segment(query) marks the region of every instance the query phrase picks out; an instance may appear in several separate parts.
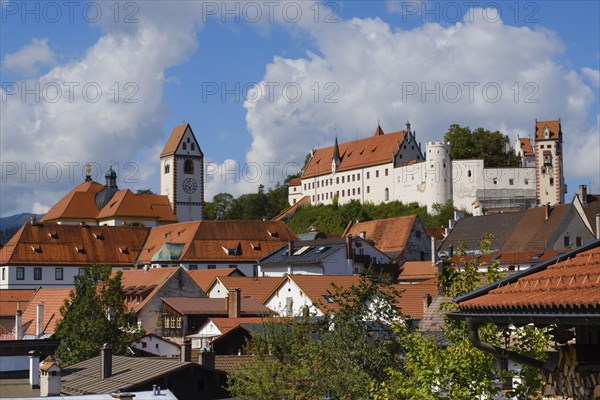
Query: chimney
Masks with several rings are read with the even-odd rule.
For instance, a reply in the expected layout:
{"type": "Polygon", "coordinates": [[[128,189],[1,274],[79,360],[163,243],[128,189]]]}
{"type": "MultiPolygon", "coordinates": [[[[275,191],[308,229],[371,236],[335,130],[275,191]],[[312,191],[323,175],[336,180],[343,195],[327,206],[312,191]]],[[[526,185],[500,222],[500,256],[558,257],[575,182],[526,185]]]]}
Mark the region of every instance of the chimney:
{"type": "Polygon", "coordinates": [[[133,400],[133,399],[136,395],[132,393],[128,392],[122,392],[119,390],[116,391],[118,392],[111,393],[111,399],[118,400],[133,400]]]}
{"type": "Polygon", "coordinates": [[[37,351],[33,350],[29,352],[29,382],[32,389],[38,389],[40,386],[40,377],[39,373],[40,355],[37,351]]]}
{"type": "Polygon", "coordinates": [[[61,388],[61,369],[56,363],[52,361],[43,362],[39,365],[40,381],[40,397],[56,396],[60,396],[61,388]]]}
{"type": "Polygon", "coordinates": [[[436,263],[436,241],[434,236],[431,236],[431,259],[432,265],[435,265],[436,263]]]}
{"type": "Polygon", "coordinates": [[[191,352],[192,354],[191,346],[191,342],[189,339],[185,339],[181,345],[180,348],[180,361],[183,362],[191,362],[191,352]]]}
{"type": "Polygon", "coordinates": [[[600,239],[600,214],[596,214],[596,239],[600,239]]]}
{"type": "Polygon", "coordinates": [[[204,367],[212,369],[215,369],[215,353],[209,349],[203,348],[205,349],[201,349],[198,359],[198,364],[199,364],[204,367]]]}
{"type": "Polygon", "coordinates": [[[31,225],[35,226],[37,221],[37,217],[36,214],[31,214],[31,225]]]}
{"type": "Polygon", "coordinates": [[[290,240],[288,243],[288,257],[292,257],[294,250],[294,241],[290,240]]]}
{"type": "Polygon", "coordinates": [[[161,396],[161,387],[154,384],[153,387],[153,395],[156,396],[161,396]]]}
{"type": "Polygon", "coordinates": [[[427,293],[423,295],[423,312],[425,313],[428,308],[431,304],[432,300],[432,298],[431,294],[427,293]]]}
{"type": "Polygon", "coordinates": [[[551,208],[549,203],[547,203],[544,205],[545,211],[545,220],[549,220],[548,219],[550,215],[551,208]]]}
{"type": "Polygon", "coordinates": [[[228,318],[239,318],[241,315],[241,292],[239,288],[230,288],[228,293],[227,304],[228,318]]]}
{"type": "Polygon", "coordinates": [[[36,336],[40,336],[43,332],[44,310],[44,304],[41,302],[37,304],[36,329],[36,336]]]}
{"type": "Polygon", "coordinates": [[[17,303],[17,309],[15,319],[15,340],[21,340],[24,336],[22,320],[22,312],[20,307],[20,303],[17,303]]]}
{"type": "Polygon", "coordinates": [[[366,239],[366,231],[360,231],[359,233],[359,237],[364,240],[366,239]]]}
{"type": "Polygon", "coordinates": [[[587,186],[585,185],[579,185],[579,189],[578,196],[580,200],[583,205],[587,205],[587,186]]]}
{"type": "Polygon", "coordinates": [[[347,235],[345,238],[346,252],[346,259],[349,260],[353,258],[352,255],[352,245],[351,247],[352,241],[352,237],[351,235],[347,235]]]}
{"type": "Polygon", "coordinates": [[[108,343],[105,343],[101,350],[101,378],[104,379],[111,377],[112,373],[112,351],[108,343]]]}

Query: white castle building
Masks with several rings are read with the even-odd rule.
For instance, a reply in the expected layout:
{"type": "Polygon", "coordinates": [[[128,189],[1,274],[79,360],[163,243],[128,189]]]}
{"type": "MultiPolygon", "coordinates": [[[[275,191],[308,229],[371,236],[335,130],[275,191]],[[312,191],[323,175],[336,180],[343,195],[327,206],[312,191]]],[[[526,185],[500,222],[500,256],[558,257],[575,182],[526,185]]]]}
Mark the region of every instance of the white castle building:
{"type": "Polygon", "coordinates": [[[434,204],[442,204],[451,200],[456,208],[479,215],[489,211],[524,209],[540,204],[553,204],[563,203],[566,190],[563,176],[562,157],[562,135],[560,119],[549,121],[536,121],[533,141],[528,138],[518,138],[514,151],[522,157],[522,166],[515,168],[486,168],[483,159],[450,160],[450,144],[442,141],[428,141],[424,152],[408,122],[405,130],[386,134],[379,125],[371,137],[338,144],[337,137],[333,146],[312,150],[311,157],[300,178],[294,179],[289,183],[289,201],[291,206],[306,197],[311,204],[332,204],[335,198],[341,205],[355,199],[361,202],[381,203],[397,200],[405,203],[416,202],[426,206],[430,212],[434,204]]]}

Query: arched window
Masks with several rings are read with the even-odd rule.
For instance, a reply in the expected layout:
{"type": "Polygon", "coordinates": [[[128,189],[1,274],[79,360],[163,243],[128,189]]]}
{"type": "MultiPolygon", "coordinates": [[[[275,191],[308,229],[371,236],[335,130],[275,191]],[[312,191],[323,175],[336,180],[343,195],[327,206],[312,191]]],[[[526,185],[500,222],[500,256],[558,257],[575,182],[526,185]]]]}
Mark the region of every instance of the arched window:
{"type": "Polygon", "coordinates": [[[385,201],[389,201],[389,189],[387,188],[385,188],[385,201]]]}
{"type": "Polygon", "coordinates": [[[190,146],[191,146],[191,150],[193,151],[197,150],[196,149],[195,143],[191,143],[190,146]]]}
{"type": "Polygon", "coordinates": [[[167,163],[165,163],[164,166],[164,173],[166,174],[170,173],[170,165],[167,163]]]}
{"type": "Polygon", "coordinates": [[[194,174],[194,165],[192,160],[190,159],[186,159],[184,162],[184,173],[187,174],[194,174]]]}
{"type": "Polygon", "coordinates": [[[187,144],[184,142],[182,145],[182,149],[185,150],[187,150],[187,144]]]}

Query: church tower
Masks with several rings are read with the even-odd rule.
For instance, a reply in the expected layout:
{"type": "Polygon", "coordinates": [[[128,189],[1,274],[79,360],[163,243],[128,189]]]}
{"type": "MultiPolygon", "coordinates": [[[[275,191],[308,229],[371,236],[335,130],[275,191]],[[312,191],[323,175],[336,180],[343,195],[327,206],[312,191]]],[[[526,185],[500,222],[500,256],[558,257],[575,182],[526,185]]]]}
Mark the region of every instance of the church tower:
{"type": "Polygon", "coordinates": [[[204,200],[203,153],[189,124],[184,124],[174,128],[160,156],[160,194],[167,196],[179,222],[202,219],[204,200]]]}
{"type": "Polygon", "coordinates": [[[564,203],[565,195],[567,188],[565,183],[563,174],[562,145],[562,133],[560,120],[538,121],[536,118],[535,131],[535,155],[536,177],[536,197],[538,205],[543,205],[548,204],[552,205],[564,203]]]}

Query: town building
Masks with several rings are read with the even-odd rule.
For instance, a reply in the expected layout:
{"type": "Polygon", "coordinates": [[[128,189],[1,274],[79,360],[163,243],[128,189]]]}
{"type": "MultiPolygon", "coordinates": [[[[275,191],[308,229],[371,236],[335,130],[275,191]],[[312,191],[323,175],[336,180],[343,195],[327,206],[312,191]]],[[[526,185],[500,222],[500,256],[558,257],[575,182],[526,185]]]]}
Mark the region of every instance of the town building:
{"type": "Polygon", "coordinates": [[[548,204],[553,205],[563,203],[566,190],[563,174],[561,123],[560,119],[551,121],[535,121],[534,144],[526,140],[520,141],[515,152],[524,155],[522,166],[515,168],[490,168],[485,166],[482,159],[464,160],[450,160],[450,144],[442,141],[429,141],[423,150],[408,122],[405,130],[386,134],[379,125],[372,136],[338,144],[337,137],[333,146],[312,150],[310,159],[300,178],[289,182],[289,204],[294,205],[308,196],[310,204],[343,204],[353,200],[378,204],[396,200],[406,203],[415,202],[427,206],[431,213],[434,204],[443,204],[451,200],[455,207],[477,215],[484,214],[491,210],[523,210],[538,204],[548,204]],[[532,153],[536,163],[531,162],[532,153]]]}

